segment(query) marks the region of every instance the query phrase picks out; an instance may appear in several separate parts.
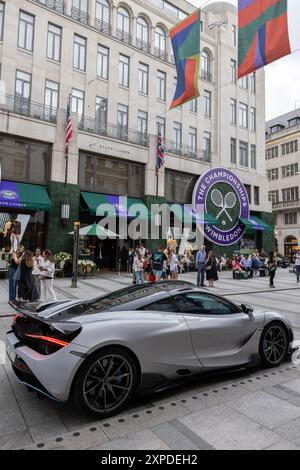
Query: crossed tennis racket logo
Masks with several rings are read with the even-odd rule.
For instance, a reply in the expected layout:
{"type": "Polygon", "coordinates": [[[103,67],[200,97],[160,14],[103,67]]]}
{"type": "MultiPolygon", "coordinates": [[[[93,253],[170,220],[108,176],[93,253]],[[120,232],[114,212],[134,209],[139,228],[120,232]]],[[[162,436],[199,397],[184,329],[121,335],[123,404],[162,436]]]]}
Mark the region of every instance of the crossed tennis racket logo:
{"type": "Polygon", "coordinates": [[[215,219],[219,219],[224,212],[228,218],[230,222],[233,222],[233,220],[229,213],[228,214],[228,209],[232,209],[236,204],[237,200],[236,195],[232,192],[227,193],[225,197],[223,197],[222,193],[218,190],[216,189],[212,191],[211,196],[212,201],[215,206],[221,209],[217,215],[215,219]]]}

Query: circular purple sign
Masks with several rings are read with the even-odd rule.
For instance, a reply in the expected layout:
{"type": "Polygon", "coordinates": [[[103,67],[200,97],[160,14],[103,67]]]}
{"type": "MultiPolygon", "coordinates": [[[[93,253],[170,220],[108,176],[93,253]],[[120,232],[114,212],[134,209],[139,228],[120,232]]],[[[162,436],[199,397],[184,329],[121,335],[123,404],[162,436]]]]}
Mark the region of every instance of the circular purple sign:
{"type": "Polygon", "coordinates": [[[239,177],[234,173],[226,168],[215,168],[207,171],[200,177],[195,186],[193,196],[193,209],[198,216],[200,220],[204,220],[204,231],[205,237],[217,245],[228,246],[235,244],[242,238],[245,232],[245,227],[240,219],[249,219],[249,201],[246,189],[239,177]],[[214,218],[215,223],[205,223],[208,214],[214,218]]]}

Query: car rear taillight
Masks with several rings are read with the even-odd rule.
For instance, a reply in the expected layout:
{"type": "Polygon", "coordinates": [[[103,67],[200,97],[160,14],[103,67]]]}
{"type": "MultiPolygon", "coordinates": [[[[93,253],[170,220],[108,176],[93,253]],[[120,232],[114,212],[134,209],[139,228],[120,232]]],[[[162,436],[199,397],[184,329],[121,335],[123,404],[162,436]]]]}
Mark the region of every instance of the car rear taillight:
{"type": "Polygon", "coordinates": [[[60,347],[61,348],[65,347],[69,345],[69,342],[60,340],[55,338],[39,335],[37,335],[25,334],[26,337],[30,338],[47,343],[53,344],[60,347]]]}

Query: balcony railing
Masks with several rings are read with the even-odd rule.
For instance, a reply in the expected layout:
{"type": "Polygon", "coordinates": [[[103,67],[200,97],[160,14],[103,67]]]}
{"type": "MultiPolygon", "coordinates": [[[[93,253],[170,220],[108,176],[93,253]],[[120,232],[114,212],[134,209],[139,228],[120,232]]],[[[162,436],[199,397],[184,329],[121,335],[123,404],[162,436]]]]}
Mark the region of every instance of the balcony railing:
{"type": "Polygon", "coordinates": [[[129,34],[123,31],[124,30],[117,29],[116,32],[116,38],[123,42],[127,44],[132,44],[132,36],[129,34]]]}
{"type": "Polygon", "coordinates": [[[71,11],[71,15],[73,19],[83,24],[84,24],[88,25],[89,21],[89,17],[87,13],[87,12],[82,11],[72,7],[71,11]]]}
{"type": "Polygon", "coordinates": [[[167,52],[161,49],[157,48],[155,48],[154,51],[154,55],[161,60],[167,62],[168,60],[168,56],[167,52]]]}
{"type": "Polygon", "coordinates": [[[150,53],[151,51],[151,44],[149,42],[145,42],[137,38],[136,41],[136,47],[139,49],[144,51],[145,52],[150,53]]]}
{"type": "Polygon", "coordinates": [[[297,200],[296,200],[276,202],[272,204],[273,210],[276,211],[286,209],[296,208],[300,207],[300,201],[299,199],[297,200]]]}
{"type": "Polygon", "coordinates": [[[108,35],[112,35],[112,28],[111,24],[104,22],[98,19],[95,19],[95,29],[96,29],[101,32],[108,35]]]}
{"type": "Polygon", "coordinates": [[[212,82],[212,74],[209,72],[202,70],[200,72],[200,77],[205,80],[211,82],[212,82]]]}
{"type": "Polygon", "coordinates": [[[57,123],[57,110],[40,104],[32,101],[27,98],[5,94],[0,94],[0,110],[10,112],[20,115],[52,123],[57,123]]]}
{"type": "Polygon", "coordinates": [[[44,5],[48,8],[64,15],[65,11],[64,1],[60,0],[33,0],[37,3],[44,5]]]}
{"type": "Polygon", "coordinates": [[[211,152],[208,152],[205,150],[196,149],[189,146],[180,144],[173,141],[165,140],[164,144],[166,153],[169,153],[183,157],[186,157],[201,161],[210,162],[211,160],[211,152]]]}
{"type": "Polygon", "coordinates": [[[149,147],[149,138],[148,134],[143,133],[133,130],[129,129],[125,126],[121,126],[110,124],[104,121],[99,121],[91,118],[83,117],[78,123],[78,130],[107,137],[113,139],[120,140],[142,146],[149,147]]]}

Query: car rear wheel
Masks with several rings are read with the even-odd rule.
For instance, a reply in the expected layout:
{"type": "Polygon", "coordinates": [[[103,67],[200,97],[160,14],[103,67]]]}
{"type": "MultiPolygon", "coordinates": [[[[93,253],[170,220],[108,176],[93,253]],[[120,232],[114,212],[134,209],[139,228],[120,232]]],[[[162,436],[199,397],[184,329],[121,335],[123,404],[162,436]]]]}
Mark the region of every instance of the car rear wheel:
{"type": "Polygon", "coordinates": [[[262,363],[268,367],[276,367],[283,361],[286,356],[288,349],[288,335],[286,329],[284,325],[278,322],[272,323],[265,328],[262,334],[260,345],[260,354],[262,363]]]}
{"type": "Polygon", "coordinates": [[[76,404],[90,414],[99,418],[104,418],[116,413],[130,400],[136,390],[138,374],[137,366],[135,361],[127,351],[116,348],[102,349],[85,362],[80,370],[75,384],[74,395],[76,404]]]}

